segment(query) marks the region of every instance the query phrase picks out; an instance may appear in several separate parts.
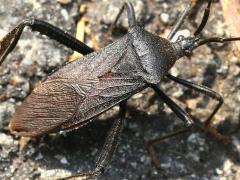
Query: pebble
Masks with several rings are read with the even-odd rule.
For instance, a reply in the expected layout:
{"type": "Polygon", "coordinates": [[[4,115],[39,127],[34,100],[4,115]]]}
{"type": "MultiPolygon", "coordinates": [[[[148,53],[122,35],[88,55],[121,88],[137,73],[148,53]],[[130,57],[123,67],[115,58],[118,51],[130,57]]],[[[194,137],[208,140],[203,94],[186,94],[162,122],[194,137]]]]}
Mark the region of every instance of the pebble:
{"type": "Polygon", "coordinates": [[[72,0],[57,0],[57,2],[64,5],[68,4],[72,2],[72,0]]]}
{"type": "Polygon", "coordinates": [[[187,154],[187,158],[191,158],[192,159],[196,162],[199,162],[200,161],[200,157],[199,157],[198,153],[194,153],[192,152],[191,154],[191,152],[187,154]]]}
{"type": "Polygon", "coordinates": [[[221,169],[217,168],[216,167],[216,172],[218,175],[222,175],[223,173],[223,171],[221,169]]]}
{"type": "Polygon", "coordinates": [[[5,133],[0,133],[0,161],[0,163],[2,159],[3,161],[1,162],[8,161],[6,162],[10,161],[10,153],[15,152],[17,148],[18,142],[13,140],[12,136],[4,134],[5,133]]]}
{"type": "Polygon", "coordinates": [[[59,160],[60,162],[60,163],[64,164],[68,164],[67,158],[65,156],[61,155],[55,155],[55,158],[59,160]]]}
{"type": "Polygon", "coordinates": [[[224,173],[229,174],[231,173],[231,169],[233,165],[233,162],[231,160],[227,159],[227,161],[226,159],[223,165],[223,169],[224,173]]]}
{"type": "Polygon", "coordinates": [[[171,75],[176,76],[180,75],[179,74],[179,71],[175,66],[171,68],[170,71],[171,75]]]}
{"type": "Polygon", "coordinates": [[[218,71],[216,71],[218,74],[225,75],[227,74],[229,69],[228,66],[229,65],[221,65],[221,67],[216,70],[218,71]]]}
{"type": "Polygon", "coordinates": [[[36,156],[35,160],[39,160],[43,159],[43,157],[42,153],[40,153],[36,156]]]}
{"type": "Polygon", "coordinates": [[[131,162],[130,165],[135,169],[137,167],[137,163],[135,162],[131,162]]]}
{"type": "MultiPolygon", "coordinates": [[[[239,138],[235,137],[233,137],[233,141],[232,141],[236,149],[240,152],[240,142],[239,138]]],[[[240,97],[239,100],[240,102],[240,97]]],[[[239,156],[240,158],[240,153],[239,156]]]]}
{"type": "Polygon", "coordinates": [[[143,94],[142,93],[138,93],[134,95],[130,98],[135,99],[142,98],[143,96],[143,94]]]}
{"type": "Polygon", "coordinates": [[[160,16],[163,23],[166,24],[169,22],[169,14],[165,13],[162,13],[160,16]]]}
{"type": "Polygon", "coordinates": [[[68,164],[69,163],[67,159],[65,158],[67,157],[62,157],[64,158],[61,158],[60,162],[63,164],[68,164]]]}
{"type": "Polygon", "coordinates": [[[180,88],[178,88],[177,91],[175,91],[172,95],[173,97],[178,98],[184,94],[183,90],[180,88]]]}
{"type": "Polygon", "coordinates": [[[10,100],[5,102],[0,103],[0,131],[3,127],[3,126],[9,118],[11,114],[13,114],[15,111],[15,106],[10,100]]]}
{"type": "Polygon", "coordinates": [[[196,133],[192,133],[187,139],[188,142],[193,143],[197,143],[197,141],[198,135],[196,133]]]}
{"type": "Polygon", "coordinates": [[[98,152],[99,152],[97,148],[94,148],[91,153],[92,156],[96,156],[98,152]]]}
{"type": "Polygon", "coordinates": [[[13,145],[14,141],[12,137],[12,136],[4,134],[5,133],[0,133],[0,144],[2,147],[9,148],[13,145]]]}
{"type": "Polygon", "coordinates": [[[66,9],[63,9],[60,11],[66,22],[67,21],[69,20],[69,15],[66,9]]]}
{"type": "Polygon", "coordinates": [[[71,175],[71,172],[68,171],[63,169],[55,169],[47,170],[42,168],[38,168],[38,172],[39,171],[41,175],[41,179],[52,179],[52,177],[59,178],[61,178],[66,177],[71,175]]]}

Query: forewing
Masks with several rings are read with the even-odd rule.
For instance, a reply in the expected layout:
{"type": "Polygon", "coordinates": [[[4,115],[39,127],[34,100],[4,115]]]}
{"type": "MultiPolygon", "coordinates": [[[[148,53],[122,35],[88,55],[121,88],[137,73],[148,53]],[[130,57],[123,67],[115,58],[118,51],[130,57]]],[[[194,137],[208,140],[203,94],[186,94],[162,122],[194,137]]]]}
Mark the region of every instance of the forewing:
{"type": "Polygon", "coordinates": [[[75,61],[63,67],[48,77],[48,79],[37,87],[17,110],[11,121],[10,126],[13,131],[17,131],[21,136],[36,136],[64,129],[70,129],[74,127],[83,125],[90,121],[91,119],[134,94],[146,87],[145,83],[137,72],[137,62],[131,48],[127,48],[128,44],[128,38],[125,37],[97,52],[95,52],[83,57],[81,60],[75,61]]]}
{"type": "Polygon", "coordinates": [[[91,79],[80,83],[68,82],[61,80],[52,80],[44,82],[34,89],[34,91],[27,98],[22,105],[18,107],[16,112],[11,120],[10,127],[12,131],[19,132],[20,135],[25,136],[38,136],[47,133],[54,132],[60,130],[69,129],[83,125],[89,122],[89,120],[112,107],[127,98],[145,88],[146,84],[141,81],[138,78],[115,75],[114,76],[105,78],[104,76],[97,79],[91,79]]]}
{"type": "Polygon", "coordinates": [[[12,131],[20,132],[20,135],[27,136],[33,136],[40,135],[47,132],[51,132],[59,128],[60,125],[71,118],[76,110],[75,110],[79,101],[83,101],[84,96],[78,95],[81,93],[76,92],[71,86],[63,81],[58,80],[56,81],[47,81],[42,83],[34,89],[34,90],[26,99],[21,106],[19,106],[16,112],[11,120],[10,126],[12,131]]]}

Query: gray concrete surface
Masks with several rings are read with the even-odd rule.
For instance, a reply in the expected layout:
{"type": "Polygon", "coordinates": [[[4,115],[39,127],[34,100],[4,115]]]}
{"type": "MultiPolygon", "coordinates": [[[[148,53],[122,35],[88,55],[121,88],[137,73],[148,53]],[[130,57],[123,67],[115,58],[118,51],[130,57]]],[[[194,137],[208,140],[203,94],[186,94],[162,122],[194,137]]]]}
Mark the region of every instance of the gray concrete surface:
{"type": "MultiPolygon", "coordinates": [[[[151,89],[147,89],[131,98],[128,103],[128,109],[127,120],[119,147],[110,165],[103,176],[98,179],[139,179],[143,180],[154,179],[240,179],[240,144],[239,140],[240,134],[239,128],[240,118],[240,58],[233,53],[231,45],[212,45],[198,48],[191,57],[179,60],[171,71],[172,74],[197,83],[206,85],[223,95],[225,102],[219,112],[215,117],[214,126],[223,134],[229,137],[231,141],[228,145],[218,141],[201,128],[197,126],[187,133],[177,137],[169,139],[156,146],[160,167],[156,168],[151,161],[146,148],[146,141],[159,137],[183,127],[182,123],[158,98],[151,89]]],[[[50,72],[66,60],[72,51],[45,37],[26,29],[17,47],[8,57],[6,61],[0,68],[0,179],[54,179],[93,168],[95,158],[101,148],[111,124],[112,115],[117,113],[116,108],[101,116],[101,121],[97,121],[77,130],[71,132],[49,135],[36,139],[32,139],[27,143],[22,152],[20,152],[20,145],[25,144],[20,139],[9,132],[8,125],[10,117],[35,85],[50,72]]],[[[33,17],[47,21],[73,34],[76,29],[76,22],[82,17],[87,17],[90,21],[88,26],[101,48],[107,44],[111,37],[106,37],[106,29],[113,20],[121,5],[118,0],[90,1],[73,0],[64,5],[54,0],[50,1],[44,0],[25,0],[8,1],[0,0],[0,38],[23,19],[33,17]],[[87,6],[86,14],[80,14],[79,7],[83,4],[87,6]]],[[[137,1],[133,0],[139,22],[152,32],[163,36],[168,34],[177,17],[186,5],[187,1],[143,0],[137,1]]],[[[212,100],[165,79],[160,87],[181,106],[189,111],[197,121],[204,120],[216,104],[212,100]]],[[[203,33],[203,37],[217,36],[230,36],[223,20],[220,3],[214,2],[212,8],[210,19],[203,33]]],[[[193,13],[190,19],[184,24],[183,29],[193,32],[202,17],[204,5],[198,9],[195,18],[193,13]]],[[[121,21],[122,27],[115,32],[114,41],[126,32],[126,18],[121,21]]],[[[85,40],[89,45],[93,45],[92,39],[88,35],[85,40]]]]}

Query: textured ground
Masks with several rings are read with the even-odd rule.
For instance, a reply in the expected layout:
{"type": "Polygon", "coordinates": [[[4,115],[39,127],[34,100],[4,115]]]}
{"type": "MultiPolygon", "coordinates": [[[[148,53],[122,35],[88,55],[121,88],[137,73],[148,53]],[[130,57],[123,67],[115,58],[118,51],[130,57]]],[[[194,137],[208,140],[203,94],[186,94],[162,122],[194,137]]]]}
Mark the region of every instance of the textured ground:
{"type": "MultiPolygon", "coordinates": [[[[130,99],[128,105],[127,122],[124,129],[121,142],[114,158],[106,172],[100,179],[234,179],[240,179],[240,132],[239,128],[240,122],[240,60],[232,45],[217,45],[213,44],[196,50],[191,58],[182,58],[170,72],[174,75],[210,87],[221,94],[224,98],[225,102],[219,112],[214,119],[215,125],[221,133],[229,137],[231,141],[228,145],[218,141],[199,127],[195,127],[190,132],[163,142],[156,147],[161,167],[157,168],[152,164],[146,149],[146,142],[178,129],[182,127],[182,123],[157,97],[152,90],[148,89],[130,99]]],[[[0,68],[0,179],[52,179],[89,169],[94,166],[94,160],[104,141],[111,123],[111,116],[116,113],[116,108],[101,116],[101,120],[109,119],[109,121],[97,121],[83,128],[67,133],[48,135],[42,138],[25,141],[11,134],[8,129],[9,119],[34,86],[38,82],[56,67],[63,63],[73,52],[57,43],[30,31],[26,30],[22,36],[16,49],[8,56],[7,60],[0,68]]],[[[13,2],[0,0],[0,38],[22,20],[29,17],[33,17],[47,21],[74,34],[76,29],[76,23],[82,16],[89,20],[87,27],[91,32],[85,37],[87,43],[95,48],[104,46],[111,39],[105,33],[109,25],[114,19],[120,7],[119,1],[115,0],[90,1],[70,0],[64,5],[54,0],[50,1],[44,0],[17,0],[13,2]],[[79,11],[79,7],[87,6],[87,10],[82,15],[79,11]]],[[[179,14],[184,8],[187,1],[141,0],[134,0],[135,7],[139,21],[150,31],[163,36],[167,35],[179,14]]],[[[190,112],[198,121],[206,118],[216,104],[215,102],[165,79],[161,86],[163,90],[179,104],[190,112]]],[[[225,25],[220,5],[218,1],[213,4],[210,19],[203,33],[203,37],[218,36],[230,36],[225,25]]],[[[204,4],[198,9],[184,25],[183,29],[193,32],[203,13],[204,4]]],[[[126,20],[122,19],[120,28],[116,30],[114,40],[126,32],[126,20]]]]}

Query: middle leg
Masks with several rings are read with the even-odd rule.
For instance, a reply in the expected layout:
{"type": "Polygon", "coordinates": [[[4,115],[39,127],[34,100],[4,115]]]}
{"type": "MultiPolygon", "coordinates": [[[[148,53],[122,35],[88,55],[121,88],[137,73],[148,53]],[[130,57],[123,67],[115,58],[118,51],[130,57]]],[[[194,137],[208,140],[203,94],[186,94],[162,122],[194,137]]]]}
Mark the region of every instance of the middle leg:
{"type": "Polygon", "coordinates": [[[154,146],[162,142],[162,141],[180,134],[182,134],[188,131],[189,129],[193,124],[194,123],[192,119],[187,112],[186,112],[182,109],[172,100],[164,93],[163,93],[157,85],[152,85],[152,87],[159,96],[170,108],[184,123],[186,127],[180,130],[162,137],[152,140],[147,143],[147,147],[151,158],[153,162],[156,167],[159,167],[160,164],[158,158],[157,159],[157,154],[154,148],[154,146]]]}

